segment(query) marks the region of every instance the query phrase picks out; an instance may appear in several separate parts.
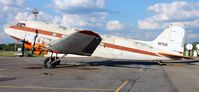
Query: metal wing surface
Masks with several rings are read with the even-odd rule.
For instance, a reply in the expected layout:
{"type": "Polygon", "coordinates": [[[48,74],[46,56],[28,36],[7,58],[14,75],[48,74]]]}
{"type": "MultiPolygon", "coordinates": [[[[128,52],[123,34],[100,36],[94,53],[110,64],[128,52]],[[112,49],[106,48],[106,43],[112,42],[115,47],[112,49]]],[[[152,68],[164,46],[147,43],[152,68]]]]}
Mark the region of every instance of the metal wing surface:
{"type": "Polygon", "coordinates": [[[56,53],[71,54],[84,55],[88,56],[92,55],[92,54],[100,43],[102,39],[97,33],[87,30],[80,30],[82,31],[78,31],[70,35],[64,37],[60,39],[54,41],[50,43],[46,46],[48,50],[49,50],[56,53]]]}

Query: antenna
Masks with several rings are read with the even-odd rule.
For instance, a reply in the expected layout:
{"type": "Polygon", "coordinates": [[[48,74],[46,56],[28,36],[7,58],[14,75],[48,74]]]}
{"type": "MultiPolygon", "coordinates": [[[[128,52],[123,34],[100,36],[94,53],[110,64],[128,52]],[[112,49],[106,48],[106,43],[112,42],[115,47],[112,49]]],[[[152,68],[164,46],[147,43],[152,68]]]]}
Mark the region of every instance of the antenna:
{"type": "Polygon", "coordinates": [[[32,14],[34,15],[34,19],[36,22],[37,18],[38,13],[39,15],[39,10],[35,8],[32,10],[32,14]]]}

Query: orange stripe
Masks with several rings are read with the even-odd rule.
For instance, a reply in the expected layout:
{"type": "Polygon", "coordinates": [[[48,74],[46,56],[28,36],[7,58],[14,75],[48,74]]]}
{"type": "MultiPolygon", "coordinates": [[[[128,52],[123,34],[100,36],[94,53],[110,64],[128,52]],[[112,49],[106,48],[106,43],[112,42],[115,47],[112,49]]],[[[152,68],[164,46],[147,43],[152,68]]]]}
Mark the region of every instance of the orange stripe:
{"type": "Polygon", "coordinates": [[[155,53],[142,50],[140,50],[132,48],[121,46],[107,43],[104,43],[104,47],[107,47],[115,49],[127,51],[137,53],[149,55],[154,56],[159,56],[155,53]]]}
{"type": "Polygon", "coordinates": [[[172,54],[160,52],[158,54],[169,57],[180,58],[193,59],[193,57],[189,57],[183,56],[172,54]]]}
{"type": "MultiPolygon", "coordinates": [[[[156,53],[145,51],[132,48],[121,46],[116,45],[107,43],[104,43],[104,46],[107,47],[111,48],[116,49],[127,51],[137,53],[149,55],[154,56],[158,56],[156,53]]],[[[10,28],[11,28],[24,31],[32,32],[36,33],[35,32],[36,29],[40,35],[41,34],[52,36],[52,33],[54,32],[50,32],[45,30],[38,29],[27,27],[14,26],[10,26],[10,28]]],[[[62,34],[56,33],[56,37],[57,37],[61,38],[62,36],[62,34]]]]}
{"type": "MultiPolygon", "coordinates": [[[[34,34],[36,30],[37,30],[39,34],[44,34],[45,35],[52,36],[53,32],[51,32],[44,30],[38,29],[27,27],[14,26],[10,26],[10,28],[11,28],[24,31],[30,32],[34,32],[34,34]]],[[[63,34],[58,33],[56,33],[56,37],[60,37],[61,39],[62,35],[63,34]]]]}

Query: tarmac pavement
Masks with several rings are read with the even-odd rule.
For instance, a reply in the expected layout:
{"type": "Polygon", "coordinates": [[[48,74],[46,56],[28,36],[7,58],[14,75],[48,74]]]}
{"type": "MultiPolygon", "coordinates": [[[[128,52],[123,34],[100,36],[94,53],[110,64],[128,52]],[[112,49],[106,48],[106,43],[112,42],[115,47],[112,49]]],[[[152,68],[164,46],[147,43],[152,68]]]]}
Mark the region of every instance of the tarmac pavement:
{"type": "Polygon", "coordinates": [[[111,60],[98,58],[84,57],[77,57],[79,58],[70,57],[64,58],[61,63],[57,68],[53,69],[42,69],[42,61],[46,58],[42,58],[32,57],[34,58],[26,57],[0,57],[0,92],[61,92],[199,92],[199,63],[189,64],[175,64],[163,66],[157,65],[156,63],[150,62],[127,61],[121,60],[111,60]]]}

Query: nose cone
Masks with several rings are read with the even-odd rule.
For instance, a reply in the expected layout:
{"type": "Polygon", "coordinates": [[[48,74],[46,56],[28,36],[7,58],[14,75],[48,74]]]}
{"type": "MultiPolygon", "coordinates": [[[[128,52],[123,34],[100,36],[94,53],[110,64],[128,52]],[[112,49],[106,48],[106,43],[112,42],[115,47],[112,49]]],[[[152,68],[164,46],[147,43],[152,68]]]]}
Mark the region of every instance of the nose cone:
{"type": "Polygon", "coordinates": [[[19,37],[15,29],[12,28],[12,26],[8,26],[4,28],[4,32],[13,38],[17,40],[19,40],[19,39],[20,35],[19,37]]]}
{"type": "Polygon", "coordinates": [[[8,26],[4,28],[4,32],[10,36],[13,37],[17,35],[17,33],[13,30],[15,29],[11,28],[11,26],[8,26]]]}
{"type": "Polygon", "coordinates": [[[10,31],[10,29],[11,31],[10,26],[8,26],[4,28],[4,32],[9,35],[11,35],[10,31]]]}

